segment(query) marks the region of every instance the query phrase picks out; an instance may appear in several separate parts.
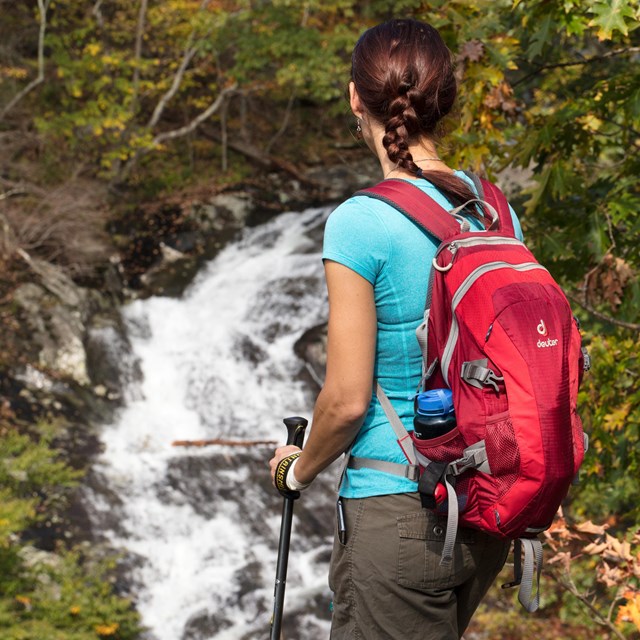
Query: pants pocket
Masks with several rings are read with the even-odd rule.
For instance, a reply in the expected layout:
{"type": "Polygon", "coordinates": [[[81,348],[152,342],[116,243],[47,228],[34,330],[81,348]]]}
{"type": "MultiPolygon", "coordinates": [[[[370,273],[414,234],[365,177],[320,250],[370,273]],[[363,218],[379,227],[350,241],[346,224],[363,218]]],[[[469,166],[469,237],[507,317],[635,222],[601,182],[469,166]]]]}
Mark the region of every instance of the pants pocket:
{"type": "Polygon", "coordinates": [[[397,519],[398,535],[398,568],[397,581],[400,586],[420,590],[452,588],[462,583],[472,576],[475,569],[475,565],[469,545],[475,545],[477,535],[475,531],[464,528],[458,528],[452,562],[441,565],[441,560],[446,530],[446,518],[440,518],[426,510],[401,516],[397,519]]]}

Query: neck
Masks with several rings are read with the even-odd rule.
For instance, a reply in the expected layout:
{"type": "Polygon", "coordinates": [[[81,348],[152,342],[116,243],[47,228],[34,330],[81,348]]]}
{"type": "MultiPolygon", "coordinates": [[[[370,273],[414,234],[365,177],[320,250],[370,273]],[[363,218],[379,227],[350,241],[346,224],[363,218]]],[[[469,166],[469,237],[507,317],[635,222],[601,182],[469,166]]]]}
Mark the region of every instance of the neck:
{"type": "MultiPolygon", "coordinates": [[[[375,120],[368,118],[365,113],[363,117],[363,136],[367,145],[378,158],[381,168],[384,177],[402,177],[416,180],[416,175],[400,167],[390,160],[382,143],[385,133],[384,127],[375,120]]],[[[432,171],[453,172],[450,168],[440,159],[433,141],[427,138],[423,138],[416,143],[409,145],[409,151],[418,167],[426,171],[432,171]]]]}

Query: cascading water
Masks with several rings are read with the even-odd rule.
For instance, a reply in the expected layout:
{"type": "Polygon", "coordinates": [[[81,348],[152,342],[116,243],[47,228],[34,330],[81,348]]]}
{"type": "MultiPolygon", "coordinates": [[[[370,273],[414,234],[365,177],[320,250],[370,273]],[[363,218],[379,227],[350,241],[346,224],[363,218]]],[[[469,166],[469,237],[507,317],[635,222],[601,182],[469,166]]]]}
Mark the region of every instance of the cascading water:
{"type": "MultiPolygon", "coordinates": [[[[94,468],[102,489],[88,496],[94,525],[114,547],[126,550],[128,582],[151,640],[248,640],[268,637],[282,500],[271,486],[267,462],[274,447],[173,447],[172,441],[220,438],[285,441],[287,433],[281,419],[289,415],[311,416],[312,395],[300,375],[303,366],[292,347],[306,330],[326,320],[325,290],[320,255],[320,239],[327,208],[281,215],[262,227],[246,230],[241,239],[225,248],[199,275],[181,299],[154,297],[132,303],[124,312],[131,342],[143,379],[129,390],[127,401],[114,423],[103,428],[104,451],[94,468]]],[[[328,474],[296,503],[285,607],[285,636],[310,640],[328,637],[330,596],[326,578],[332,533],[333,474],[328,474]]]]}

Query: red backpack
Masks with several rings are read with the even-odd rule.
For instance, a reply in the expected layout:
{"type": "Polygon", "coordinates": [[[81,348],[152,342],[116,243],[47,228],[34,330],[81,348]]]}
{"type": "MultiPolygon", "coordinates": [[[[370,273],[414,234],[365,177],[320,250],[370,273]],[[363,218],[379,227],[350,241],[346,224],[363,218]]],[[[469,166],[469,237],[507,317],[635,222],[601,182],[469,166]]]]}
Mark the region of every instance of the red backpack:
{"type": "MultiPolygon", "coordinates": [[[[409,463],[402,475],[417,477],[424,505],[449,516],[441,562],[450,563],[458,525],[474,528],[502,538],[516,540],[514,585],[521,584],[520,601],[529,612],[539,607],[539,591],[532,597],[535,565],[539,579],[542,563],[542,546],[536,535],[548,528],[579,470],[587,443],[576,408],[578,388],[589,359],[582,347],[579,327],[561,287],[515,235],[508,201],[496,186],[474,177],[487,230],[471,232],[469,222],[459,215],[461,207],[448,213],[417,187],[404,180],[388,180],[357,193],[385,201],[409,217],[440,242],[432,265],[424,321],[416,331],[423,355],[423,378],[420,390],[451,388],[457,424],[455,430],[432,440],[419,440],[407,432],[378,384],[377,394],[409,463]],[[526,557],[521,567],[521,549],[526,557]]],[[[393,463],[353,459],[349,466],[372,466],[381,470],[401,473],[393,463]]]]}

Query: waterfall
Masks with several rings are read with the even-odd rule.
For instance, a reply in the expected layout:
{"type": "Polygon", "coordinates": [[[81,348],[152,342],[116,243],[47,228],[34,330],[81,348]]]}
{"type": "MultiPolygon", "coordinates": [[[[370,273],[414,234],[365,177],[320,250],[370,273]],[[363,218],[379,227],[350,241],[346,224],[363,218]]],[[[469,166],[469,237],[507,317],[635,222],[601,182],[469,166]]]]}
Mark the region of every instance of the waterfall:
{"type": "MultiPolygon", "coordinates": [[[[289,415],[311,416],[313,397],[301,374],[304,364],[294,355],[293,346],[306,330],[327,320],[326,295],[320,256],[320,241],[327,208],[281,215],[261,227],[246,230],[202,270],[181,298],[154,297],[129,303],[124,313],[132,348],[142,374],[140,382],[129,387],[125,404],[112,424],[104,426],[101,437],[104,449],[93,471],[102,488],[88,494],[93,523],[110,545],[125,552],[127,583],[152,640],[248,640],[268,637],[282,500],[271,486],[267,462],[274,447],[174,447],[172,441],[218,438],[285,441],[287,433],[281,419],[289,415]]],[[[296,503],[285,607],[285,636],[310,640],[328,637],[330,594],[326,579],[332,534],[333,474],[327,474],[296,503]]]]}

